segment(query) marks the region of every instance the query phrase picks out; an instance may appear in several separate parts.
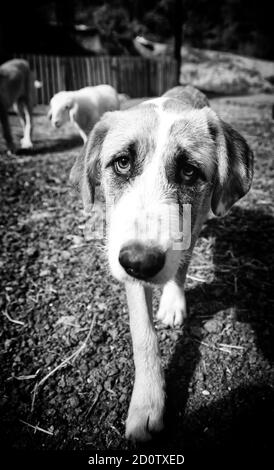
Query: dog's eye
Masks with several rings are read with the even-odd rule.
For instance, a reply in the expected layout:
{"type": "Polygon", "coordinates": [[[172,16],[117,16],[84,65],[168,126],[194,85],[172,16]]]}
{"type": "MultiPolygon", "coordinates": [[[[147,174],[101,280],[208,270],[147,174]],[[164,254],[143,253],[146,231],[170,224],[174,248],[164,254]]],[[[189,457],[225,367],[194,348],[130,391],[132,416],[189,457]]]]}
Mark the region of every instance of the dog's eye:
{"type": "Polygon", "coordinates": [[[197,168],[192,165],[188,163],[184,163],[181,169],[180,173],[183,180],[188,182],[192,182],[196,179],[198,175],[198,171],[197,168]]]}
{"type": "Polygon", "coordinates": [[[131,169],[131,165],[129,157],[125,156],[120,156],[122,157],[117,158],[114,163],[114,168],[117,174],[124,174],[122,175],[128,174],[131,169]]]}

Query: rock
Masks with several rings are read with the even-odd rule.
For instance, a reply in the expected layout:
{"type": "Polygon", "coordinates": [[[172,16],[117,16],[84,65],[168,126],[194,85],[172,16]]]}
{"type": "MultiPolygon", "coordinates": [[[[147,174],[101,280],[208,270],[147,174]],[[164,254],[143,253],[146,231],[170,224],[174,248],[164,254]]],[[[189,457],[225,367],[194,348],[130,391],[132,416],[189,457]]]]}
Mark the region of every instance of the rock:
{"type": "Polygon", "coordinates": [[[203,326],[206,331],[210,333],[217,333],[219,330],[219,322],[216,320],[212,319],[212,320],[207,321],[203,326]]]}
{"type": "Polygon", "coordinates": [[[187,47],[183,47],[181,51],[182,63],[180,79],[181,84],[190,83],[198,88],[211,92],[224,94],[251,93],[273,93],[273,86],[267,78],[274,71],[274,62],[253,60],[240,55],[223,52],[187,47]]]}
{"type": "Polygon", "coordinates": [[[79,401],[77,397],[70,397],[68,401],[69,406],[73,408],[77,408],[79,405],[79,401]]]}

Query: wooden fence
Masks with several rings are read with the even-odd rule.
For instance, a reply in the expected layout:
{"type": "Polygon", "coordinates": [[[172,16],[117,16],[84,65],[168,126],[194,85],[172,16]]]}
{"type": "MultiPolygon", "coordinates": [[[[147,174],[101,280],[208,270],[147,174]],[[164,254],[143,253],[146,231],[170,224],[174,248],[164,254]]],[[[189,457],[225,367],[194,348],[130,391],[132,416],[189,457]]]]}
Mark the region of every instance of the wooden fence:
{"type": "Polygon", "coordinates": [[[147,59],[139,57],[124,56],[112,57],[108,56],[92,57],[88,56],[78,57],[67,57],[21,54],[17,54],[16,57],[20,57],[29,61],[31,67],[35,74],[35,79],[43,81],[43,87],[37,91],[37,100],[38,104],[48,104],[52,96],[59,91],[64,90],[74,90],[88,85],[109,84],[115,87],[119,93],[126,93],[132,98],[152,96],[159,96],[168,89],[175,85],[176,77],[176,64],[174,60],[169,58],[161,59],[147,59]]]}

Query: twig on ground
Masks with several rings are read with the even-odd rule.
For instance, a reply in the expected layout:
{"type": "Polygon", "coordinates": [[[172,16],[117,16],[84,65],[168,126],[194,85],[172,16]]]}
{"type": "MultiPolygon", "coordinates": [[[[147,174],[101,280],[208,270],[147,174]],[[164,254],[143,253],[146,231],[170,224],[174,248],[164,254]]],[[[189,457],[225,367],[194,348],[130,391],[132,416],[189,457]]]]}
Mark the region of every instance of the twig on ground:
{"type": "Polygon", "coordinates": [[[229,348],[233,348],[237,349],[242,350],[245,348],[241,346],[227,344],[221,343],[220,344],[221,347],[229,348]]]}
{"type": "Polygon", "coordinates": [[[46,430],[42,428],[37,425],[36,426],[32,425],[29,423],[25,422],[25,421],[20,419],[19,421],[24,424],[34,429],[36,431],[34,432],[39,431],[45,433],[52,436],[54,435],[54,433],[50,431],[46,430]]]}
{"type": "Polygon", "coordinates": [[[3,314],[7,319],[13,323],[18,324],[22,326],[25,326],[25,323],[21,321],[17,320],[14,320],[6,311],[4,312],[3,313],[3,314]]]}
{"type": "Polygon", "coordinates": [[[191,269],[199,270],[204,269],[214,269],[215,267],[215,266],[211,264],[207,265],[203,264],[205,265],[200,264],[202,265],[191,265],[191,269]]]}
{"type": "Polygon", "coordinates": [[[41,369],[36,369],[38,370],[34,373],[36,374],[27,375],[23,375],[16,377],[17,376],[13,377],[17,380],[30,380],[36,378],[40,370],[41,369]]]}
{"type": "Polygon", "coordinates": [[[203,341],[200,341],[192,337],[191,336],[191,340],[206,347],[214,349],[231,354],[231,349],[235,348],[236,349],[243,350],[244,348],[240,346],[230,345],[222,343],[219,343],[217,347],[213,344],[209,344],[203,341]]]}
{"type": "Polygon", "coordinates": [[[38,382],[35,386],[33,392],[33,396],[31,408],[31,411],[33,411],[34,404],[37,392],[38,392],[38,388],[42,386],[48,379],[50,377],[67,364],[71,361],[75,361],[87,344],[94,326],[97,315],[98,314],[95,314],[92,320],[89,331],[87,336],[79,348],[66,358],[57,366],[38,382]]]}
{"type": "Polygon", "coordinates": [[[122,436],[121,434],[116,427],[114,425],[110,425],[110,428],[114,430],[119,437],[120,439],[122,436]]]}
{"type": "Polygon", "coordinates": [[[218,349],[220,351],[230,354],[231,354],[231,350],[228,349],[223,347],[218,347],[220,348],[215,348],[218,349]]]}

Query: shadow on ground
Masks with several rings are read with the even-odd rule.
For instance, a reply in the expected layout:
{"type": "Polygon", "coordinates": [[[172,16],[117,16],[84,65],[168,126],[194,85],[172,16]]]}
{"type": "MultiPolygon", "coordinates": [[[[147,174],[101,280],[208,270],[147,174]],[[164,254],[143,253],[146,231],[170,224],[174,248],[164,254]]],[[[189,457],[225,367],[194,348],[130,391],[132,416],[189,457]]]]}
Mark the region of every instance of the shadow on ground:
{"type": "MultiPolygon", "coordinates": [[[[235,321],[249,324],[256,338],[257,352],[268,365],[271,373],[274,357],[274,343],[273,280],[274,252],[273,247],[274,219],[261,210],[248,210],[237,207],[224,219],[210,219],[200,236],[208,237],[212,236],[216,239],[214,257],[216,275],[213,283],[200,286],[187,292],[188,305],[191,306],[191,313],[184,325],[184,333],[176,345],[175,351],[168,366],[166,376],[167,388],[166,427],[162,435],[148,448],[156,450],[163,449],[167,452],[175,451],[200,461],[205,456],[219,456],[234,457],[239,454],[243,458],[262,457],[272,450],[272,424],[274,417],[274,392],[273,381],[268,383],[265,370],[260,384],[257,377],[250,377],[250,363],[257,361],[257,356],[253,359],[251,350],[246,354],[247,380],[243,382],[243,370],[240,371],[241,381],[233,388],[227,387],[227,391],[222,399],[214,400],[191,411],[187,411],[187,405],[193,391],[189,389],[195,372],[202,359],[200,350],[203,327],[202,321],[199,317],[201,301],[213,303],[217,300],[216,291],[221,298],[223,311],[235,310],[235,321]],[[234,265],[234,275],[237,279],[237,292],[227,278],[231,273],[218,275],[230,256],[234,265]]],[[[226,358],[224,354],[221,367],[225,372],[226,358]]],[[[236,359],[233,374],[237,374],[236,359]]],[[[227,382],[225,373],[221,380],[227,382]]],[[[212,319],[215,312],[211,311],[212,319]]]]}
{"type": "MultiPolygon", "coordinates": [[[[187,451],[232,449],[240,449],[242,453],[256,451],[272,448],[270,428],[274,417],[274,393],[273,384],[251,382],[250,378],[226,394],[223,399],[201,407],[194,412],[184,416],[189,394],[188,390],[193,374],[201,359],[199,342],[190,335],[194,326],[197,339],[197,331],[202,330],[202,321],[197,318],[199,307],[197,300],[203,297],[204,302],[216,300],[216,285],[223,285],[225,290],[220,292],[224,310],[233,308],[236,313],[235,321],[249,323],[254,332],[259,353],[269,362],[269,370],[274,359],[274,343],[273,278],[274,254],[273,247],[274,219],[259,210],[247,210],[237,207],[224,219],[213,219],[208,222],[201,235],[205,237],[214,236],[216,240],[214,258],[216,277],[212,284],[205,284],[188,292],[188,304],[192,306],[192,315],[188,318],[184,328],[185,333],[176,346],[176,350],[169,364],[167,376],[167,400],[165,442],[178,449],[182,444],[187,451]],[[225,274],[218,275],[219,269],[226,264],[228,256],[235,262],[234,270],[237,281],[237,292],[234,286],[228,283],[225,274]]],[[[246,362],[253,362],[252,353],[246,356],[246,362]]]]}

